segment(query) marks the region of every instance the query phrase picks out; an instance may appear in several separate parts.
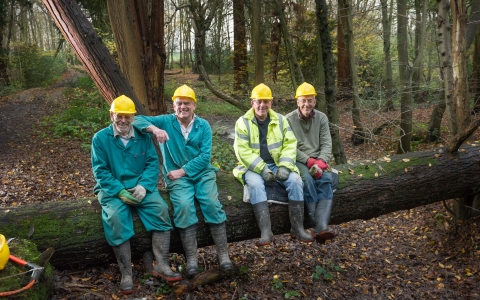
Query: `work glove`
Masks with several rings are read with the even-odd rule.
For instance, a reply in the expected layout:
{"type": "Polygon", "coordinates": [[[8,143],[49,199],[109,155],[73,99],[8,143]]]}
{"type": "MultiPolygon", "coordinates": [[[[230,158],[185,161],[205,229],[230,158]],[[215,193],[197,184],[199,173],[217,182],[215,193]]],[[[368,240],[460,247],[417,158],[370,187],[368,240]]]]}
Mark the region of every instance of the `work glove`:
{"type": "Polygon", "coordinates": [[[291,171],[287,168],[283,166],[280,166],[277,171],[276,176],[275,176],[277,180],[282,181],[284,181],[288,179],[290,172],[291,171]]]}
{"type": "Polygon", "coordinates": [[[265,182],[271,182],[275,181],[275,177],[273,173],[268,167],[266,164],[262,171],[261,176],[265,182]]]}
{"type": "Polygon", "coordinates": [[[306,165],[307,165],[308,168],[310,168],[316,163],[317,159],[312,157],[310,157],[307,161],[306,165]]]}
{"type": "Polygon", "coordinates": [[[323,173],[323,171],[320,166],[317,165],[319,164],[314,164],[309,170],[309,174],[316,180],[320,179],[322,177],[323,173]]]}
{"type": "Polygon", "coordinates": [[[128,189],[128,191],[132,193],[132,196],[136,198],[140,201],[142,201],[144,198],[146,194],[146,190],[143,186],[139,185],[138,185],[133,188],[128,189]]]}
{"type": "Polygon", "coordinates": [[[122,189],[118,194],[118,195],[122,202],[129,205],[137,205],[142,201],[132,196],[126,189],[122,189]]]}
{"type": "Polygon", "coordinates": [[[324,160],[319,158],[319,159],[316,160],[315,164],[319,166],[323,171],[329,168],[329,166],[324,160]]]}

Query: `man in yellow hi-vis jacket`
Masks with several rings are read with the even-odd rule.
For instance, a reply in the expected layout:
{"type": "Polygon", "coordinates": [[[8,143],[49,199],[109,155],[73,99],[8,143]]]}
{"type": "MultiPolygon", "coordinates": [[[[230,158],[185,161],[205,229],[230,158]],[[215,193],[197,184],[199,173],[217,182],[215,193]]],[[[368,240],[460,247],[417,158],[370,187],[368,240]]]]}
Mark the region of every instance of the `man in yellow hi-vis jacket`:
{"type": "Polygon", "coordinates": [[[291,225],[291,235],[303,242],[312,242],[313,238],[304,231],[303,223],[304,215],[303,184],[299,171],[295,164],[297,141],[286,118],[271,109],[273,96],[270,88],[263,83],[258,85],[252,90],[251,99],[252,108],[236,121],[234,147],[236,156],[239,161],[239,165],[233,171],[236,178],[243,184],[247,186],[257,223],[261,231],[261,238],[256,243],[257,247],[270,244],[273,238],[266,192],[264,183],[277,181],[287,189],[289,201],[289,213],[291,225]]]}

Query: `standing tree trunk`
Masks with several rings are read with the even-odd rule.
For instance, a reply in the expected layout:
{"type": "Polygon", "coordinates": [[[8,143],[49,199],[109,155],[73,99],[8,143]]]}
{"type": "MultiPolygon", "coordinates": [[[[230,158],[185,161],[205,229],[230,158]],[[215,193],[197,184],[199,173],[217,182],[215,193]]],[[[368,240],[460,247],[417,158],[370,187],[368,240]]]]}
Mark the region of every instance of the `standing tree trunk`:
{"type": "Polygon", "coordinates": [[[273,82],[276,83],[278,78],[277,78],[279,70],[279,66],[278,66],[280,50],[281,36],[281,25],[278,19],[276,10],[272,10],[272,27],[270,33],[270,44],[269,48],[270,66],[270,75],[273,82]]]}
{"type": "Polygon", "coordinates": [[[148,103],[148,109],[152,115],[163,114],[167,112],[167,108],[164,97],[164,75],[166,60],[166,55],[164,39],[164,0],[153,1],[150,14],[144,0],[130,0],[132,11],[132,16],[134,28],[136,32],[137,43],[140,47],[140,52],[142,60],[142,68],[145,88],[146,88],[148,103]],[[149,15],[151,16],[149,21],[149,15]]]}
{"type": "Polygon", "coordinates": [[[346,163],[347,159],[341,141],[338,124],[339,124],[339,116],[336,99],[336,93],[334,60],[332,53],[332,46],[328,23],[328,7],[325,0],[315,0],[316,6],[317,38],[322,41],[322,54],[325,78],[325,97],[327,105],[327,114],[330,124],[330,131],[332,138],[332,151],[336,164],[341,164],[346,163]]]}
{"type": "Polygon", "coordinates": [[[145,80],[143,72],[138,41],[132,22],[132,15],[131,10],[134,8],[130,6],[129,0],[107,0],[108,13],[111,27],[114,37],[118,54],[118,60],[120,68],[128,81],[131,85],[136,95],[146,108],[147,114],[151,114],[148,108],[147,94],[145,87],[145,80]]]}
{"type": "Polygon", "coordinates": [[[220,0],[207,1],[203,4],[201,0],[189,0],[189,11],[192,17],[193,22],[193,26],[195,34],[195,39],[194,43],[195,47],[195,62],[194,71],[199,74],[198,80],[203,81],[204,79],[198,68],[206,63],[206,34],[210,27],[213,19],[219,6],[221,2],[220,0]]]}
{"type": "Polygon", "coordinates": [[[412,106],[411,83],[411,70],[408,59],[408,35],[407,28],[408,24],[406,0],[397,0],[397,43],[398,53],[399,75],[400,84],[402,88],[400,89],[401,97],[401,122],[400,126],[402,130],[398,153],[401,153],[410,151],[410,144],[412,133],[412,112],[413,106],[412,106]]]}
{"type": "Polygon", "coordinates": [[[437,0],[437,12],[438,40],[441,63],[440,62],[444,85],[446,109],[449,130],[454,136],[458,131],[458,123],[455,105],[453,99],[454,82],[453,79],[453,71],[451,53],[452,53],[449,16],[450,5],[449,0],[437,0]]]}
{"type": "Polygon", "coordinates": [[[288,61],[292,83],[294,89],[298,87],[297,80],[298,78],[298,82],[303,83],[305,80],[299,64],[296,57],[293,47],[290,35],[286,21],[284,12],[282,7],[281,0],[273,0],[274,4],[280,23],[282,30],[288,61]]]}
{"type": "Polygon", "coordinates": [[[264,62],[262,44],[262,36],[261,17],[262,1],[258,0],[253,2],[252,9],[252,24],[251,28],[252,32],[251,37],[252,35],[252,46],[254,55],[255,77],[255,86],[259,84],[264,82],[264,62]]]}
{"type": "Polygon", "coordinates": [[[477,30],[476,39],[475,37],[474,53],[473,70],[474,70],[472,75],[474,84],[474,108],[473,108],[475,113],[480,113],[480,26],[477,30]]]}
{"type": "Polygon", "coordinates": [[[82,12],[76,2],[71,0],[42,0],[43,3],[65,38],[70,44],[75,51],[78,57],[93,80],[102,95],[109,104],[118,96],[123,94],[131,98],[135,102],[138,114],[146,114],[146,110],[135,94],[130,84],[126,79],[97,34],[88,20],[82,12]]]}
{"type": "Polygon", "coordinates": [[[245,7],[244,0],[233,0],[233,20],[234,24],[233,28],[234,36],[234,91],[241,94],[248,94],[248,85],[247,44],[246,35],[245,12],[245,7]]]}
{"type": "Polygon", "coordinates": [[[385,69],[385,86],[384,84],[386,102],[385,105],[385,111],[394,111],[393,96],[393,77],[391,57],[390,49],[391,43],[390,39],[391,35],[391,28],[393,5],[393,0],[390,1],[390,12],[388,11],[387,0],[380,0],[382,7],[382,16],[383,38],[383,46],[385,69]]]}
{"type": "Polygon", "coordinates": [[[353,35],[352,14],[350,0],[339,0],[339,9],[342,9],[345,13],[342,19],[340,18],[344,35],[345,44],[347,47],[349,69],[350,71],[350,78],[353,96],[352,99],[352,116],[354,128],[354,131],[351,138],[355,146],[363,143],[366,135],[361,121],[360,106],[359,108],[360,102],[358,91],[358,79],[355,58],[353,35]]]}
{"type": "MultiPolygon", "coordinates": [[[[415,21],[414,38],[414,47],[415,57],[419,57],[420,46],[422,42],[421,39],[422,37],[421,26],[420,26],[422,18],[422,0],[415,0],[415,11],[416,17],[415,21]]],[[[420,91],[422,75],[422,71],[423,61],[420,61],[417,68],[413,69],[412,78],[412,85],[413,99],[414,103],[420,103],[423,97],[421,91],[420,91]]],[[[424,14],[423,18],[427,17],[424,14]]]]}
{"type": "Polygon", "coordinates": [[[340,2],[339,4],[337,16],[337,62],[337,100],[342,101],[348,101],[352,99],[353,92],[352,91],[352,83],[350,79],[351,70],[350,69],[350,65],[348,59],[348,47],[345,41],[345,35],[344,30],[342,24],[346,22],[346,13],[344,9],[341,9],[340,2]]]}
{"type": "Polygon", "coordinates": [[[468,79],[466,57],[466,31],[467,15],[466,0],[452,0],[452,14],[453,18],[452,37],[452,59],[454,88],[454,101],[456,108],[456,112],[458,123],[458,132],[460,132],[467,128],[470,123],[470,107],[468,99],[468,79]]]}

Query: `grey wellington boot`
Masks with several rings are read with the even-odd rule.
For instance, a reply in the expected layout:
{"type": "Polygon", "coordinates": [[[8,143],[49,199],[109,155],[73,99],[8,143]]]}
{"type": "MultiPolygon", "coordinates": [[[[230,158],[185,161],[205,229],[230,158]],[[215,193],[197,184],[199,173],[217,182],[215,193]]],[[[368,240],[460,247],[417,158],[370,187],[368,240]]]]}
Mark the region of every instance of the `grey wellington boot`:
{"type": "Polygon", "coordinates": [[[297,201],[289,200],[289,215],[291,224],[291,228],[290,233],[293,236],[297,238],[302,242],[308,243],[314,240],[312,236],[305,232],[303,224],[304,218],[304,201],[297,201]]]}
{"type": "Polygon", "coordinates": [[[268,245],[272,242],[273,238],[273,233],[271,230],[271,224],[269,211],[268,202],[265,201],[252,205],[255,217],[258,225],[261,231],[261,235],[260,239],[256,243],[257,247],[268,245]]]}
{"type": "Polygon", "coordinates": [[[134,290],[132,275],[131,256],[130,241],[126,241],[120,245],[112,247],[115,254],[122,277],[121,276],[120,289],[122,294],[126,295],[133,294],[134,290]]]}
{"type": "Polygon", "coordinates": [[[160,277],[169,282],[173,282],[180,281],[182,278],[181,274],[172,271],[169,265],[168,260],[170,240],[171,231],[152,231],[152,246],[153,252],[155,256],[155,265],[152,271],[152,275],[156,277],[160,277]]]}
{"type": "Polygon", "coordinates": [[[328,224],[330,217],[332,205],[333,200],[329,199],[330,200],[319,200],[315,214],[316,223],[315,226],[316,239],[330,240],[336,237],[336,233],[328,229],[328,224]]]}
{"type": "Polygon", "coordinates": [[[186,274],[188,278],[191,278],[198,274],[198,267],[197,246],[197,242],[196,233],[197,225],[195,224],[183,229],[179,229],[179,231],[187,262],[186,269],[186,274]]]}
{"type": "Polygon", "coordinates": [[[312,227],[314,228],[316,224],[315,218],[315,214],[317,205],[318,202],[313,202],[309,203],[306,203],[304,204],[306,209],[308,219],[312,227]]]}
{"type": "Polygon", "coordinates": [[[217,254],[220,270],[224,272],[228,272],[233,271],[234,267],[229,257],[227,249],[227,242],[226,227],[225,222],[218,224],[209,224],[211,234],[215,244],[216,248],[217,254]]]}

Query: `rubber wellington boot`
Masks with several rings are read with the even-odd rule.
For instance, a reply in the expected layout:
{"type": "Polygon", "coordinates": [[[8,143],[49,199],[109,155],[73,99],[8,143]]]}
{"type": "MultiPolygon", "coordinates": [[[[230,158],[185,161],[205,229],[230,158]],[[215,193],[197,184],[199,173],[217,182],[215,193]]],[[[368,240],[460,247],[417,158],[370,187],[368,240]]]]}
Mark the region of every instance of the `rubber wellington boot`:
{"type": "Polygon", "coordinates": [[[130,241],[127,241],[118,246],[113,246],[113,250],[117,259],[118,265],[120,269],[121,275],[122,275],[120,285],[120,291],[125,295],[133,294],[134,290],[132,275],[131,256],[130,241]]]}
{"type": "Polygon", "coordinates": [[[297,201],[289,200],[289,214],[291,226],[290,234],[300,240],[300,242],[308,243],[314,240],[312,236],[305,232],[303,224],[304,218],[304,201],[297,201]]]}
{"type": "Polygon", "coordinates": [[[225,222],[218,224],[209,224],[211,234],[215,244],[216,248],[217,254],[220,270],[227,273],[233,270],[234,267],[229,257],[227,249],[227,239],[225,222]]]}
{"type": "Polygon", "coordinates": [[[187,262],[186,269],[186,274],[187,278],[191,278],[198,274],[198,267],[197,246],[197,242],[196,233],[197,225],[195,224],[183,229],[179,229],[179,231],[187,262]]]}
{"type": "Polygon", "coordinates": [[[315,214],[316,223],[315,226],[315,231],[316,235],[315,238],[318,242],[318,240],[330,240],[336,237],[337,235],[335,232],[328,229],[328,224],[330,217],[332,205],[332,200],[330,199],[328,200],[319,200],[315,214]]]}
{"type": "Polygon", "coordinates": [[[309,203],[306,203],[304,204],[306,209],[308,219],[312,227],[314,228],[316,224],[315,218],[315,214],[317,205],[318,202],[313,202],[309,203]]]}
{"type": "Polygon", "coordinates": [[[152,275],[155,277],[159,277],[163,278],[166,282],[173,282],[180,281],[182,278],[181,274],[172,271],[169,265],[168,260],[170,240],[171,231],[153,231],[152,236],[152,246],[153,252],[155,256],[155,265],[152,271],[152,275]]]}
{"type": "Polygon", "coordinates": [[[268,202],[265,201],[252,205],[255,217],[258,225],[261,231],[261,235],[260,239],[256,243],[257,247],[268,245],[272,242],[273,238],[273,233],[271,230],[271,224],[269,211],[268,202]]]}

